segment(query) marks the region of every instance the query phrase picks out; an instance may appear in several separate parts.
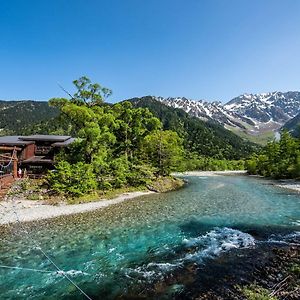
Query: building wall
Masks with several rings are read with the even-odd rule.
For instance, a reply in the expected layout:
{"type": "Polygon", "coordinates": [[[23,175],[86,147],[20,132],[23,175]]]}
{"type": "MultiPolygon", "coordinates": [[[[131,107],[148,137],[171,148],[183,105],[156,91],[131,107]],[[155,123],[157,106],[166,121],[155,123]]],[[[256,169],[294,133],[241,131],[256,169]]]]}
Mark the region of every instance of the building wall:
{"type": "Polygon", "coordinates": [[[35,145],[33,144],[29,144],[31,145],[27,145],[22,152],[21,157],[22,160],[24,160],[34,156],[35,154],[35,145]]]}

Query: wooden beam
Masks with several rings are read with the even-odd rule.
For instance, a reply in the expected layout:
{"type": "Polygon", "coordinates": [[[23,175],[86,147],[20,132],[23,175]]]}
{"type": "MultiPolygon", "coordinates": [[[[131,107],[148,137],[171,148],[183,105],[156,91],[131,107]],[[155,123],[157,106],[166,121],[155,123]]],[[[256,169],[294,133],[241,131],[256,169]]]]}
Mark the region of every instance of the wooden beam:
{"type": "Polygon", "coordinates": [[[12,150],[20,151],[23,149],[19,147],[15,147],[11,146],[13,147],[7,146],[0,146],[0,150],[9,150],[14,151],[12,150]]]}
{"type": "Polygon", "coordinates": [[[1,155],[0,153],[0,159],[3,158],[11,159],[13,157],[10,155],[1,155]]]}

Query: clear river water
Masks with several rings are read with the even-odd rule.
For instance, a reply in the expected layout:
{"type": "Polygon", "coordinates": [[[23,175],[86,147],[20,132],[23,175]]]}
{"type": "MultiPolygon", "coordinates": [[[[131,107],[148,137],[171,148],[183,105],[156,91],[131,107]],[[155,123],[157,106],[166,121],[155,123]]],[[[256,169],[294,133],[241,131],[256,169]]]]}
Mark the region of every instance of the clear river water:
{"type": "Polygon", "coordinates": [[[147,290],[151,290],[153,298],[170,299],[185,289],[195,269],[200,270],[225,253],[247,249],[254,249],[263,243],[283,240],[285,236],[300,233],[300,194],[274,186],[267,180],[242,176],[221,176],[205,177],[187,176],[188,185],[181,190],[163,194],[154,194],[134,199],[93,212],[30,223],[21,226],[17,224],[0,230],[0,299],[85,299],[81,292],[62,275],[43,255],[40,248],[81,288],[93,299],[130,299],[142,294],[147,295],[147,290]],[[181,273],[185,274],[186,270],[190,271],[188,276],[176,276],[181,273]]]}

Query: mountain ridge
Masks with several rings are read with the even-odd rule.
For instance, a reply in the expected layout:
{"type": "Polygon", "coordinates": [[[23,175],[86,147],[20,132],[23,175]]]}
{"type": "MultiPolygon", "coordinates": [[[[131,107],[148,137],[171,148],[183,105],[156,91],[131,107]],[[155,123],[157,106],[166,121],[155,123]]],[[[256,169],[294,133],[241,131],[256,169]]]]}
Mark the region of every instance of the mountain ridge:
{"type": "Polygon", "coordinates": [[[227,103],[223,104],[219,101],[210,102],[205,100],[193,100],[183,97],[170,97],[166,98],[154,96],[157,100],[165,104],[174,108],[180,108],[191,115],[206,121],[210,120],[218,123],[226,128],[238,133],[243,133],[247,135],[257,136],[268,133],[273,134],[277,131],[288,121],[300,113],[300,92],[296,91],[280,92],[273,92],[257,94],[250,94],[246,93],[234,98],[227,103]]]}
{"type": "Polygon", "coordinates": [[[166,105],[150,96],[128,99],[135,107],[148,108],[154,115],[161,120],[164,129],[176,131],[183,140],[185,148],[190,152],[194,152],[199,155],[208,156],[220,159],[237,159],[244,158],[255,150],[257,146],[245,140],[216,123],[211,121],[206,122],[190,115],[180,108],[174,108],[166,105]]]}
{"type": "MultiPolygon", "coordinates": [[[[296,115],[300,113],[300,92],[296,91],[290,91],[286,92],[275,91],[275,92],[250,94],[246,93],[232,99],[224,104],[220,101],[194,100],[183,97],[176,97],[144,96],[150,97],[172,108],[180,108],[193,117],[199,118],[203,121],[208,121],[219,124],[225,128],[230,130],[237,134],[254,142],[260,142],[264,137],[263,143],[273,138],[275,133],[281,129],[287,122],[293,119],[296,115]]],[[[30,100],[0,100],[0,134],[2,135],[22,131],[22,128],[27,127],[34,123],[38,123],[49,119],[58,115],[58,111],[54,108],[49,107],[46,101],[30,100]]]]}

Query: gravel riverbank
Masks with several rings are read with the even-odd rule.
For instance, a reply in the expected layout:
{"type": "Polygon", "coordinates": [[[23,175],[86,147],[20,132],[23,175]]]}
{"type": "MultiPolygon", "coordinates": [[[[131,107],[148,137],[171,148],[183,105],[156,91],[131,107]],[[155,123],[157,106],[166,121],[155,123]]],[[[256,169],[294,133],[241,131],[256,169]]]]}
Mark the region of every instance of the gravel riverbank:
{"type": "Polygon", "coordinates": [[[52,218],[65,215],[69,215],[79,213],[96,210],[125,201],[153,193],[154,192],[148,191],[137,191],[135,192],[125,193],[113,199],[107,200],[100,200],[96,202],[92,202],[86,203],[69,205],[65,204],[60,205],[56,206],[44,204],[40,201],[26,200],[15,200],[11,199],[4,201],[0,201],[0,225],[12,223],[16,223],[17,220],[15,212],[17,212],[18,217],[21,222],[33,221],[38,220],[52,218]]]}

